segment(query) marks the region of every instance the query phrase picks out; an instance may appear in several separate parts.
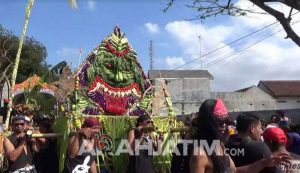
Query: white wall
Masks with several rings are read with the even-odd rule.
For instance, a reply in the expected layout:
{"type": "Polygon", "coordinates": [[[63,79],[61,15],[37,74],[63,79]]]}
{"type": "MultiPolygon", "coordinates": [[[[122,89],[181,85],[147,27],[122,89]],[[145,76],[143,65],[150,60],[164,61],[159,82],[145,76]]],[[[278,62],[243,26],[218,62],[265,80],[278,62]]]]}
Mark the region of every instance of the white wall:
{"type": "Polygon", "coordinates": [[[221,97],[224,101],[226,105],[230,112],[238,112],[249,111],[270,110],[276,110],[277,108],[275,99],[274,99],[269,95],[256,86],[253,86],[246,91],[244,92],[213,92],[211,93],[211,97],[212,99],[216,99],[217,97],[221,97]]]}
{"type": "Polygon", "coordinates": [[[282,98],[277,98],[276,100],[276,104],[278,109],[300,109],[300,97],[280,97],[282,98]]]}

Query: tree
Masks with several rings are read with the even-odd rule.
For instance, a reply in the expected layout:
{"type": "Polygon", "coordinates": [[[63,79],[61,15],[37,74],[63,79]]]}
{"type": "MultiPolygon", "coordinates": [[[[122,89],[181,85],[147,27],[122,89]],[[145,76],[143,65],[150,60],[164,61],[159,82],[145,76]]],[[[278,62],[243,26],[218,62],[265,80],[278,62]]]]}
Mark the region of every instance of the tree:
{"type": "Polygon", "coordinates": [[[10,76],[13,63],[11,59],[10,52],[13,48],[13,46],[12,42],[14,42],[18,39],[16,37],[12,37],[11,33],[6,30],[0,25],[0,84],[3,84],[5,80],[11,79],[10,78],[10,76]]]}
{"type": "MultiPolygon", "coordinates": [[[[49,72],[49,66],[46,62],[47,51],[44,45],[33,38],[26,38],[23,46],[20,60],[20,64],[16,80],[17,83],[21,83],[26,79],[34,74],[40,76],[49,72]]],[[[7,30],[0,25],[0,84],[4,83],[5,78],[10,80],[12,76],[13,63],[14,63],[17,52],[19,41],[18,37],[13,34],[12,32],[7,30]]]]}
{"type": "MultiPolygon", "coordinates": [[[[300,48],[300,38],[291,26],[292,14],[293,10],[300,11],[300,0],[248,0],[261,9],[272,16],[277,19],[284,29],[287,35],[287,38],[292,39],[300,48]],[[285,17],[284,13],[273,8],[272,8],[271,4],[276,2],[283,4],[291,8],[290,12],[288,17],[285,17]]],[[[240,16],[244,16],[250,13],[260,13],[250,9],[244,9],[238,6],[235,0],[193,0],[192,4],[185,5],[188,7],[198,11],[199,15],[197,15],[195,19],[203,20],[210,17],[220,15],[240,16]]],[[[165,13],[173,4],[177,0],[167,0],[167,6],[164,10],[165,13]]]]}
{"type": "MultiPolygon", "coordinates": [[[[16,55],[15,62],[13,66],[12,75],[10,82],[11,87],[14,88],[19,65],[20,58],[24,41],[24,40],[26,33],[30,15],[32,8],[34,4],[34,0],[28,0],[28,2],[26,8],[24,24],[20,38],[19,44],[18,46],[18,50],[16,55]]],[[[8,127],[9,123],[12,102],[10,98],[12,98],[12,93],[10,93],[9,96],[10,101],[8,105],[7,118],[6,123],[5,121],[6,128],[8,127]]],[[[74,10],[75,8],[76,10],[77,6],[76,0],[68,0],[70,5],[74,10]]]]}

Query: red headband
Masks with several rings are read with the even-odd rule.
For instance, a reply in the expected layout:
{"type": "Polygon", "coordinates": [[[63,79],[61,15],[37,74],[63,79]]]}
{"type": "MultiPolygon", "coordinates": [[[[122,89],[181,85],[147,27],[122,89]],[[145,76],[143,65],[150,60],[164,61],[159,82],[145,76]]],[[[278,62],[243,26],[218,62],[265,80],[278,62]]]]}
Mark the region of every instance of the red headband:
{"type": "Polygon", "coordinates": [[[83,128],[87,127],[91,127],[100,126],[100,123],[98,118],[90,117],[85,119],[83,124],[82,125],[83,128]]]}
{"type": "Polygon", "coordinates": [[[221,116],[228,115],[228,111],[225,105],[220,97],[218,97],[216,103],[215,108],[214,106],[213,114],[217,116],[217,117],[221,116]]]}

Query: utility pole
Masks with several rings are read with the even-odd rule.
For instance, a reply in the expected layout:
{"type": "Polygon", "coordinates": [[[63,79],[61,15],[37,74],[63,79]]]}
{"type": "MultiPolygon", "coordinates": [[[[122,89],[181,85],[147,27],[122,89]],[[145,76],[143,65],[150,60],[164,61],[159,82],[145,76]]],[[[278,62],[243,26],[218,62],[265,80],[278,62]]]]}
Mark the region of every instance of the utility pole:
{"type": "Polygon", "coordinates": [[[199,49],[200,47],[199,52],[199,56],[201,63],[201,71],[203,68],[203,64],[201,52],[201,35],[198,36],[199,42],[199,49]]]}
{"type": "Polygon", "coordinates": [[[150,70],[154,70],[154,58],[153,60],[154,56],[154,53],[153,42],[154,41],[150,40],[149,54],[150,60],[150,70]]]}

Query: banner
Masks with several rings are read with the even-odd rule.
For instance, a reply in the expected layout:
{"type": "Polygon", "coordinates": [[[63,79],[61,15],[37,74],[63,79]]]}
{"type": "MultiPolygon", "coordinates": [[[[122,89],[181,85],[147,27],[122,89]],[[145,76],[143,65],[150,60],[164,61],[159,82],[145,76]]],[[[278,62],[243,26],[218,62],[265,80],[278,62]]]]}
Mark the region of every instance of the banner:
{"type": "Polygon", "coordinates": [[[9,87],[8,82],[6,79],[2,87],[1,92],[1,99],[0,97],[1,101],[1,108],[4,104],[4,99],[8,99],[9,95],[9,87]]]}

